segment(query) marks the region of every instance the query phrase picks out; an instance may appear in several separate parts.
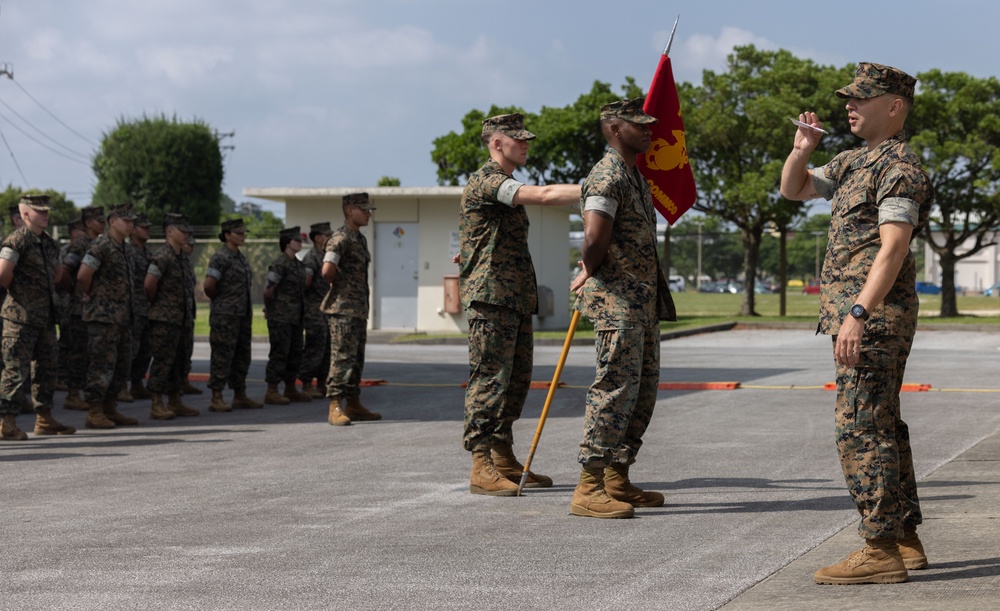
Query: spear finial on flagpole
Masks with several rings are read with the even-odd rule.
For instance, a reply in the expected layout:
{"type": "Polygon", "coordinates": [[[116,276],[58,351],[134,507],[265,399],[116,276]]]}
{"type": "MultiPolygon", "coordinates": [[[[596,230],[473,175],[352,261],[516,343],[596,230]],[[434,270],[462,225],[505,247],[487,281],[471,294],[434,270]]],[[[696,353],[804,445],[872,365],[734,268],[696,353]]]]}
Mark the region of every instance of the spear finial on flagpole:
{"type": "Polygon", "coordinates": [[[669,52],[671,47],[679,20],[679,15],[678,15],[672,28],[668,42],[662,54],[669,56],[669,52]]]}

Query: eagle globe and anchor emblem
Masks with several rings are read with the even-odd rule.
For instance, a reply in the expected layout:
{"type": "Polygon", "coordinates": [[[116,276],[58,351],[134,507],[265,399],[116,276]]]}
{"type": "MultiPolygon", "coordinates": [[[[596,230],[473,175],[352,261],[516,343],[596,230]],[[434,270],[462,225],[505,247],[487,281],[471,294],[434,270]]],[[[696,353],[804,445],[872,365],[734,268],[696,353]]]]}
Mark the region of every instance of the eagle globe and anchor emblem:
{"type": "MultiPolygon", "coordinates": [[[[689,163],[686,147],[684,130],[670,130],[676,143],[672,144],[662,137],[654,139],[649,149],[644,156],[647,169],[666,172],[682,168],[689,163]]],[[[658,186],[654,180],[647,176],[646,181],[650,188],[651,196],[666,210],[671,214],[675,215],[679,212],[677,204],[658,186]]]]}

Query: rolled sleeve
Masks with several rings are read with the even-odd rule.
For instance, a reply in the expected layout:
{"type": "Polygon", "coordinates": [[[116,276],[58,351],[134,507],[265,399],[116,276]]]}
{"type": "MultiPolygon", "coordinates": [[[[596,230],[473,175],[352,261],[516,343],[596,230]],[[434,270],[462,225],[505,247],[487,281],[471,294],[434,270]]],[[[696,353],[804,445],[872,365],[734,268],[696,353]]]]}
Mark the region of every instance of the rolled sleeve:
{"type": "Polygon", "coordinates": [[[155,263],[151,263],[147,269],[147,274],[153,276],[158,279],[162,278],[163,273],[160,269],[155,263]]]}
{"type": "Polygon", "coordinates": [[[900,222],[909,224],[914,226],[918,226],[920,209],[918,203],[908,198],[896,197],[892,197],[883,199],[879,206],[879,225],[891,222],[900,222]]]}
{"type": "Polygon", "coordinates": [[[273,271],[269,271],[266,278],[269,283],[278,284],[283,280],[281,275],[273,271]]]}
{"type": "Polygon", "coordinates": [[[497,192],[497,200],[501,203],[505,204],[509,206],[514,206],[513,200],[518,189],[525,184],[511,178],[507,178],[500,186],[497,192]]]}
{"type": "Polygon", "coordinates": [[[210,266],[206,271],[206,277],[211,277],[218,281],[223,278],[222,272],[210,266]]]}
{"type": "Polygon", "coordinates": [[[584,212],[594,210],[605,213],[614,218],[616,214],[618,206],[618,202],[613,198],[602,196],[589,196],[585,199],[584,206],[584,212]]]}
{"type": "Polygon", "coordinates": [[[19,261],[20,256],[19,252],[9,247],[3,247],[0,251],[0,258],[8,260],[15,264],[19,261]]]}
{"type": "Polygon", "coordinates": [[[101,261],[95,257],[90,254],[86,254],[82,260],[82,265],[86,265],[96,271],[100,269],[101,265],[101,261]]]}
{"type": "Polygon", "coordinates": [[[837,183],[827,177],[825,166],[811,170],[813,185],[817,193],[823,198],[831,201],[837,188],[837,183]]]}
{"type": "Polygon", "coordinates": [[[323,263],[331,263],[335,265],[338,265],[341,259],[340,255],[335,252],[326,252],[323,259],[323,263]]]}

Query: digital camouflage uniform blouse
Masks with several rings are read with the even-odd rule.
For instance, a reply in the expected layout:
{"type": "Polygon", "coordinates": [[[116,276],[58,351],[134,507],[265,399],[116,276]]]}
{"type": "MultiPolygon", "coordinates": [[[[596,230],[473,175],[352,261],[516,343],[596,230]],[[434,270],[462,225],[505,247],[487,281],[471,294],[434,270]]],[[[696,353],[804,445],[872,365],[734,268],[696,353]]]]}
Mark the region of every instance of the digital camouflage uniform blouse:
{"type": "Polygon", "coordinates": [[[312,276],[312,284],[305,292],[305,324],[325,326],[326,320],[321,308],[322,303],[329,290],[329,283],[322,276],[321,271],[323,254],[313,248],[305,256],[303,262],[307,270],[307,274],[312,276]]]}
{"type": "Polygon", "coordinates": [[[324,263],[331,262],[337,267],[337,274],[321,304],[323,313],[367,320],[369,312],[369,299],[368,268],[371,258],[365,236],[359,231],[353,231],[343,225],[334,232],[327,242],[323,259],[324,263]]]}
{"type": "MultiPolygon", "coordinates": [[[[496,161],[490,160],[469,178],[462,197],[460,223],[460,296],[463,307],[468,308],[474,301],[506,307],[525,315],[537,314],[537,289],[535,272],[528,246],[529,219],[524,207],[505,204],[499,201],[500,188],[508,180],[513,180],[496,161]]],[[[512,181],[512,187],[520,184],[512,181]]]]}
{"type": "Polygon", "coordinates": [[[149,307],[148,314],[149,320],[171,323],[186,328],[192,324],[191,314],[194,303],[193,295],[189,292],[185,276],[186,256],[181,252],[175,252],[171,246],[165,243],[154,252],[147,270],[149,274],[159,278],[156,297],[149,307]]]}
{"type": "Polygon", "coordinates": [[[5,238],[0,249],[0,256],[15,263],[14,274],[0,312],[1,318],[40,328],[55,323],[55,273],[59,264],[59,245],[45,232],[37,236],[26,227],[20,227],[5,238]]]}
{"type": "Polygon", "coordinates": [[[252,274],[248,261],[242,253],[223,246],[211,258],[206,272],[207,276],[215,278],[216,282],[216,296],[211,302],[211,313],[242,317],[249,316],[251,312],[251,296],[252,274]]]}
{"type": "MultiPolygon", "coordinates": [[[[813,170],[813,184],[821,196],[832,201],[829,240],[821,276],[820,322],[818,332],[835,336],[863,287],[881,246],[879,227],[884,222],[904,222],[914,226],[913,237],[926,225],[933,196],[929,178],[921,168],[920,161],[905,140],[905,134],[901,132],[882,143],[870,152],[864,147],[840,153],[826,165],[813,170]]],[[[865,334],[872,335],[914,336],[919,302],[915,290],[916,274],[914,255],[909,252],[893,285],[882,302],[873,308],[865,325],[865,334]]]]}
{"type": "Polygon", "coordinates": [[[586,211],[588,198],[594,198],[597,205],[614,218],[611,240],[604,261],[587,281],[576,305],[594,324],[596,330],[611,330],[625,325],[650,324],[665,316],[658,316],[658,297],[669,301],[671,311],[673,306],[659,267],[655,230],[656,218],[648,185],[636,168],[629,169],[620,154],[615,149],[609,149],[587,177],[582,188],[581,212],[586,211]],[[658,290],[667,294],[658,295],[658,290]]]}
{"type": "Polygon", "coordinates": [[[95,270],[92,281],[89,301],[83,304],[83,319],[88,322],[110,323],[122,326],[129,326],[133,323],[132,312],[133,299],[132,294],[134,278],[133,263],[128,256],[125,243],[117,244],[108,234],[102,234],[92,242],[81,263],[95,270]]]}
{"type": "Polygon", "coordinates": [[[295,325],[301,325],[303,321],[304,298],[305,288],[305,266],[294,256],[288,256],[281,254],[269,267],[267,277],[268,282],[276,284],[272,298],[266,305],[266,319],[276,322],[295,325]]]}

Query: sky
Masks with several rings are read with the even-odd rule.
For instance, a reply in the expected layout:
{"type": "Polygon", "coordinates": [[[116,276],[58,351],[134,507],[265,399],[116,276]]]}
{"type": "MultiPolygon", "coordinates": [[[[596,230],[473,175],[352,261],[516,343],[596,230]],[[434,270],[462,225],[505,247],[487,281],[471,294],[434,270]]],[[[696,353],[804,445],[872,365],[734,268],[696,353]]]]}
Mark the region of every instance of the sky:
{"type": "MultiPolygon", "coordinates": [[[[204,121],[226,138],[224,192],[238,202],[253,201],[241,194],[246,187],[372,187],[381,176],[398,177],[404,187],[436,186],[436,169],[430,158],[434,138],[461,129],[461,118],[471,110],[515,104],[530,112],[569,105],[599,80],[619,91],[628,75],[647,88],[676,16],[681,17],[670,54],[677,81],[700,82],[703,70],[724,71],[726,58],[736,44],[787,50],[823,65],[843,66],[865,60],[894,65],[914,75],[934,68],[992,78],[998,74],[1000,2],[975,0],[838,3],[803,0],[565,1],[391,0],[0,0],[0,61],[14,78],[0,77],[0,186],[61,190],[80,207],[88,205],[96,180],[90,164],[102,138],[119,120],[161,115],[204,121]]],[[[284,205],[257,201],[282,217],[284,205]]]]}

